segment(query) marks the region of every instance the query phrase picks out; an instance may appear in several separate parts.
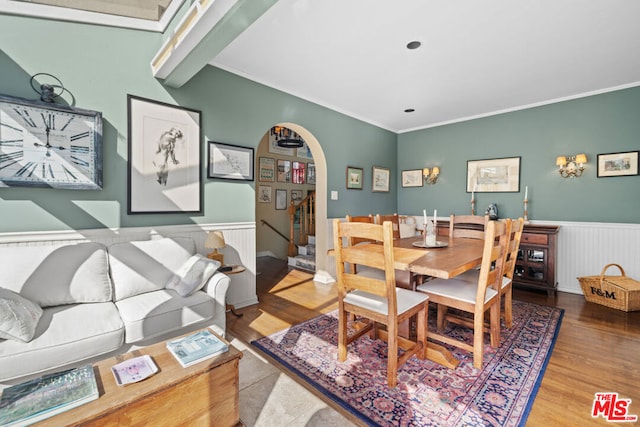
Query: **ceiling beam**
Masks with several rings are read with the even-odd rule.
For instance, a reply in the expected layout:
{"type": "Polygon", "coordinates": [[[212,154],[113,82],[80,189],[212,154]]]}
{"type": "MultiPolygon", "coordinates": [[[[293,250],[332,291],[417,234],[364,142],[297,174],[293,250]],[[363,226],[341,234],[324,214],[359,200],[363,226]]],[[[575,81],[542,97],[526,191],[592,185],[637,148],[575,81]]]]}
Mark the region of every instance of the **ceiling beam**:
{"type": "Polygon", "coordinates": [[[181,87],[203,68],[219,53],[240,34],[279,0],[217,0],[213,1],[201,0],[194,3],[192,7],[182,19],[171,36],[160,49],[151,62],[151,66],[154,77],[162,79],[167,86],[177,88],[181,87]]]}

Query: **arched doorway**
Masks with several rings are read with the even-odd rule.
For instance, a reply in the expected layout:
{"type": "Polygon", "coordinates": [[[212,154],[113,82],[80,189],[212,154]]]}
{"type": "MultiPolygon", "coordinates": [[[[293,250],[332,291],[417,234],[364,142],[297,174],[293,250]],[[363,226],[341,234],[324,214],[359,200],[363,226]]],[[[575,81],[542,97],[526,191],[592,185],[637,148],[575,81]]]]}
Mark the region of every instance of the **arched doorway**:
{"type": "Polygon", "coordinates": [[[327,168],[325,155],[320,144],[314,135],[304,127],[294,123],[286,122],[281,122],[273,125],[289,128],[300,135],[307,144],[311,152],[316,170],[316,182],[315,186],[316,198],[316,229],[315,233],[316,245],[316,271],[313,280],[324,283],[330,283],[334,281],[333,277],[328,273],[327,268],[328,231],[327,226],[327,168]]]}

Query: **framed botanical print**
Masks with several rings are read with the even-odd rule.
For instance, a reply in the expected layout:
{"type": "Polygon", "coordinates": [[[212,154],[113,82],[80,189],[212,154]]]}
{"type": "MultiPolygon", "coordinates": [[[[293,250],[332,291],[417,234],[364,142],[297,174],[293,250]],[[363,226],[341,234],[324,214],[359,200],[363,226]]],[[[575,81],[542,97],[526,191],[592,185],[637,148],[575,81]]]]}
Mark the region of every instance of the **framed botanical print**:
{"type": "Polygon", "coordinates": [[[467,177],[466,182],[467,192],[519,192],[520,178],[520,157],[512,157],[510,158],[503,158],[480,160],[471,160],[467,161],[467,177]]]}
{"type": "Polygon", "coordinates": [[[402,187],[423,187],[423,169],[415,169],[413,170],[403,170],[401,178],[402,187]]]}
{"type": "Polygon", "coordinates": [[[201,168],[201,152],[202,142],[200,126],[202,112],[190,108],[177,106],[135,96],[128,94],[128,214],[170,213],[198,213],[202,211],[201,168]]]}
{"type": "Polygon", "coordinates": [[[254,149],[250,147],[246,147],[209,141],[209,155],[208,178],[213,178],[235,180],[254,181],[254,149]]]}
{"type": "Polygon", "coordinates": [[[372,171],[372,192],[389,192],[390,170],[387,168],[377,166],[373,166],[372,171]]]}
{"type": "Polygon", "coordinates": [[[348,166],[346,172],[346,189],[357,189],[361,190],[363,187],[363,169],[358,167],[348,166]]]}

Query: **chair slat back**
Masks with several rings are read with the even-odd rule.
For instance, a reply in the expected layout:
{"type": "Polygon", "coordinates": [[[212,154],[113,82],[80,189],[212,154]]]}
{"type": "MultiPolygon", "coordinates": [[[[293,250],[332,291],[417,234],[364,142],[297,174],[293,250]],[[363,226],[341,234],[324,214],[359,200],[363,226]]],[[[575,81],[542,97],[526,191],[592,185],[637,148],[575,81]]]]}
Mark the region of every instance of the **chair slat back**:
{"type": "Polygon", "coordinates": [[[486,227],[489,221],[488,215],[483,216],[477,215],[458,215],[450,214],[449,231],[449,238],[459,237],[479,239],[484,239],[486,227]],[[481,227],[481,228],[476,227],[475,229],[463,228],[460,227],[466,225],[473,225],[481,227]]]}
{"type": "Polygon", "coordinates": [[[499,221],[489,221],[486,228],[482,261],[479,275],[476,302],[476,306],[483,306],[487,288],[490,287],[499,292],[501,288],[502,278],[504,270],[505,258],[511,225],[511,219],[506,219],[499,221]]]}
{"type": "Polygon", "coordinates": [[[517,258],[517,256],[520,244],[524,226],[524,219],[522,217],[511,221],[510,235],[506,251],[506,257],[504,267],[504,275],[511,279],[513,279],[517,258]]]}
{"type": "Polygon", "coordinates": [[[390,214],[386,215],[376,214],[375,221],[376,224],[383,224],[384,221],[389,221],[392,223],[393,231],[393,239],[400,239],[400,220],[398,214],[394,213],[395,214],[390,214]]]}
{"type": "Polygon", "coordinates": [[[344,222],[334,219],[334,250],[339,294],[343,296],[355,289],[366,291],[389,299],[390,309],[396,311],[395,294],[395,275],[393,253],[393,235],[391,222],[385,221],[382,225],[356,222],[344,222]],[[385,271],[385,281],[352,273],[345,267],[345,263],[363,265],[385,271]],[[355,238],[380,242],[381,251],[365,251],[362,246],[349,244],[355,238]]]}
{"type": "MultiPolygon", "coordinates": [[[[374,224],[374,218],[372,214],[361,216],[356,216],[346,215],[347,222],[351,222],[366,223],[374,224]]],[[[352,238],[350,245],[356,245],[360,243],[367,243],[372,241],[369,239],[356,238],[352,238]]]]}

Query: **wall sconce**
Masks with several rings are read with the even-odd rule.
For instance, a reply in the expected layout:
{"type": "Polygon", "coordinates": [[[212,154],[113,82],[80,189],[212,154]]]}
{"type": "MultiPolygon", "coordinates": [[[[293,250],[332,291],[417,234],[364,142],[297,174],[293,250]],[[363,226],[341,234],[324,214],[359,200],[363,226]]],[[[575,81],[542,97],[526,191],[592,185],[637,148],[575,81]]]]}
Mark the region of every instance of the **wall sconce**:
{"type": "Polygon", "coordinates": [[[224,254],[218,252],[218,248],[224,248],[226,245],[222,231],[212,231],[208,233],[206,241],[204,246],[209,249],[213,249],[213,251],[207,255],[207,258],[214,260],[219,261],[221,265],[224,265],[224,254]]]}
{"type": "Polygon", "coordinates": [[[428,168],[424,168],[423,171],[423,176],[427,183],[430,184],[435,184],[437,181],[438,177],[440,173],[440,170],[438,166],[434,166],[431,170],[428,168]]]}
{"type": "Polygon", "coordinates": [[[583,173],[584,169],[583,165],[587,163],[587,159],[585,154],[579,154],[572,156],[558,156],[556,160],[556,165],[560,167],[558,171],[563,178],[570,178],[580,177],[583,173]]]}

